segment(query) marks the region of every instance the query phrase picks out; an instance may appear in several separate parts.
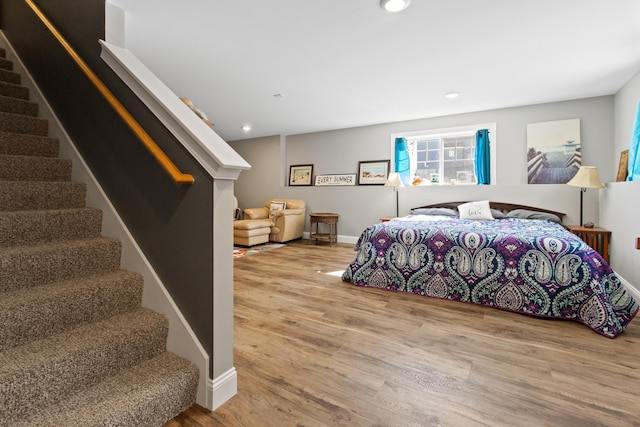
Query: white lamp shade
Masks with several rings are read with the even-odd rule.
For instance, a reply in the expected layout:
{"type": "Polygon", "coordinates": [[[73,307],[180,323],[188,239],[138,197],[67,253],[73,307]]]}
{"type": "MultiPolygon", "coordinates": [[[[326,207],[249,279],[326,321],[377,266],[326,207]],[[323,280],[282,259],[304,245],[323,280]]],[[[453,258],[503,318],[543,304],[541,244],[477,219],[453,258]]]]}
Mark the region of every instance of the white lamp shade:
{"type": "Polygon", "coordinates": [[[567,184],[572,186],[584,188],[604,188],[604,186],[600,180],[597,167],[591,166],[581,166],[575,175],[567,184]]]}
{"type": "Polygon", "coordinates": [[[385,186],[398,187],[402,187],[404,186],[399,174],[399,173],[395,172],[391,172],[393,173],[390,173],[387,180],[384,185],[385,186]]]}

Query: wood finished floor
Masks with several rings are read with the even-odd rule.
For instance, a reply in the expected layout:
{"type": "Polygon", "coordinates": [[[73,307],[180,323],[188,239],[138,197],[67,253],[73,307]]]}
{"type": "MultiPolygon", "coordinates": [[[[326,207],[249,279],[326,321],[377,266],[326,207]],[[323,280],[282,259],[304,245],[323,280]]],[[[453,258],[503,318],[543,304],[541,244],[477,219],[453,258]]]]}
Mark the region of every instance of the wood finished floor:
{"type": "Polygon", "coordinates": [[[575,322],[540,319],[478,306],[373,289],[357,287],[326,273],[343,271],[354,255],[352,244],[328,245],[300,240],[275,250],[235,260],[235,364],[238,374],[238,393],[214,412],[195,406],[167,423],[165,427],[192,426],[548,426],[640,426],[640,320],[635,319],[623,334],[612,341],[575,322]]]}

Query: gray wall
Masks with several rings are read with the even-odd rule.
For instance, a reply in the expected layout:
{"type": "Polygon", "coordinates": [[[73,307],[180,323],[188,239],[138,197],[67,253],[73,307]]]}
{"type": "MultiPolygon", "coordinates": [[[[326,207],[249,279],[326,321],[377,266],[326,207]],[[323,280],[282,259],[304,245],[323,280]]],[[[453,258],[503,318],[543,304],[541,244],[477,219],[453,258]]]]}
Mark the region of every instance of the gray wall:
{"type": "MultiPolygon", "coordinates": [[[[612,231],[612,238],[610,254],[611,258],[611,264],[618,274],[628,281],[640,292],[640,251],[635,248],[636,240],[640,235],[640,222],[637,217],[640,209],[640,182],[615,182],[607,184],[605,190],[601,191],[600,205],[601,225],[612,231]]],[[[631,134],[640,97],[640,72],[615,95],[614,105],[615,113],[614,129],[615,141],[611,166],[617,171],[620,152],[629,148],[631,134]]]]}
{"type": "MultiPolygon", "coordinates": [[[[250,172],[242,172],[234,188],[241,208],[260,206],[270,197],[284,197],[301,198],[307,202],[309,212],[335,212],[340,214],[338,232],[340,241],[354,242],[364,229],[381,218],[395,214],[395,194],[393,189],[381,186],[328,187],[286,187],[289,166],[297,164],[314,164],[314,174],[356,173],[360,160],[390,159],[391,155],[390,135],[394,133],[462,126],[483,123],[497,123],[497,135],[491,135],[492,144],[497,144],[497,186],[436,186],[399,188],[400,215],[408,214],[410,208],[436,202],[477,199],[485,199],[541,206],[567,213],[566,224],[576,224],[579,220],[579,189],[565,185],[528,185],[526,171],[526,125],[530,123],[577,118],[581,119],[581,138],[583,149],[583,164],[598,166],[603,182],[614,180],[617,169],[613,161],[613,95],[592,98],[480,112],[289,136],[282,141],[279,136],[230,142],[231,146],[253,166],[250,172]]],[[[585,221],[599,222],[598,191],[590,189],[585,196],[585,221]]],[[[306,232],[310,228],[307,217],[306,232]]]]}

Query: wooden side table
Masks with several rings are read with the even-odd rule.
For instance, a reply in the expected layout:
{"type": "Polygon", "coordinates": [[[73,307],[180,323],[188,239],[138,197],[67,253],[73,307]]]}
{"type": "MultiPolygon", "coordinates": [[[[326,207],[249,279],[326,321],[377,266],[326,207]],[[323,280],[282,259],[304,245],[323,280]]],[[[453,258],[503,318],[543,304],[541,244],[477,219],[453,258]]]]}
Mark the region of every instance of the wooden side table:
{"type": "Polygon", "coordinates": [[[324,239],[328,240],[331,247],[333,242],[337,242],[337,225],[339,217],[339,214],[335,213],[312,213],[310,216],[310,239],[315,239],[317,244],[318,239],[324,239]],[[327,224],[329,228],[328,233],[320,233],[317,225],[322,223],[323,224],[327,224]],[[315,223],[315,232],[312,230],[315,223]]]}
{"type": "Polygon", "coordinates": [[[565,227],[579,237],[592,248],[600,253],[606,262],[609,263],[609,242],[611,234],[611,231],[598,227],[588,228],[581,226],[573,225],[569,225],[565,227]]]}

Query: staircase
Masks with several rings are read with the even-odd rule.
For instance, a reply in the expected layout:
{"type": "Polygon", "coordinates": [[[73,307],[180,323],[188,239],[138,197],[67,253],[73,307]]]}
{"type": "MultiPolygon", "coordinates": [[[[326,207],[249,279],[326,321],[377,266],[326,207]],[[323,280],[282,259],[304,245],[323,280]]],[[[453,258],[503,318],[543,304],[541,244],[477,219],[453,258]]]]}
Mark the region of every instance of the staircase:
{"type": "Polygon", "coordinates": [[[0,49],[0,426],[160,426],[194,403],[199,372],[193,364],[166,351],[168,323],[164,317],[141,306],[143,283],[141,275],[120,269],[121,242],[101,235],[102,212],[85,206],[86,184],[71,181],[71,161],[58,158],[58,142],[47,137],[48,122],[37,117],[38,105],[28,101],[29,89],[20,85],[20,75],[13,72],[13,64],[0,49]]]}

